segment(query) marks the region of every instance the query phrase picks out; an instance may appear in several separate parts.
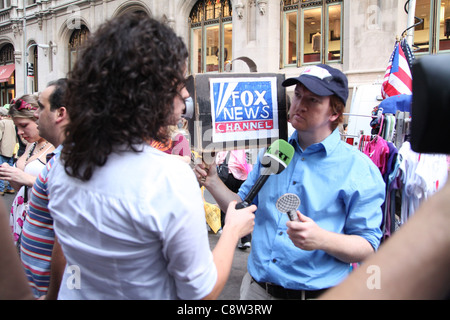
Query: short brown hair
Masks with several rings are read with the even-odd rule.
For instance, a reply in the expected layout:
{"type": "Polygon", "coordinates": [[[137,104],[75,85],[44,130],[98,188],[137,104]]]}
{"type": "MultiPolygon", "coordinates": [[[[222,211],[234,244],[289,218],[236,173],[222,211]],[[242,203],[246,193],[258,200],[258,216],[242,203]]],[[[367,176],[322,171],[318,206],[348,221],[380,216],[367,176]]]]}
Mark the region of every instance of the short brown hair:
{"type": "Polygon", "coordinates": [[[330,106],[333,112],[339,114],[339,116],[332,124],[332,130],[335,130],[338,126],[339,124],[343,123],[344,119],[344,115],[343,115],[345,107],[345,105],[341,99],[335,95],[331,95],[333,96],[330,96],[330,106]]]}

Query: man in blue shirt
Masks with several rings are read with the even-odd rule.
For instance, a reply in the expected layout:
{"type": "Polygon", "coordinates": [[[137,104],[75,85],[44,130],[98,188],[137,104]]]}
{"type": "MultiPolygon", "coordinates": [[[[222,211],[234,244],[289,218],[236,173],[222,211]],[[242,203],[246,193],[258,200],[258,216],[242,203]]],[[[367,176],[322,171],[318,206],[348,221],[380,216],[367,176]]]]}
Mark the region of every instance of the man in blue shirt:
{"type": "MultiPolygon", "coordinates": [[[[251,251],[248,261],[248,274],[244,277],[241,289],[241,299],[302,299],[315,298],[328,288],[335,286],[348,276],[350,263],[362,261],[378,248],[381,235],[380,225],[382,220],[381,206],[385,197],[383,180],[380,172],[368,157],[341,140],[337,126],[342,122],[343,112],[348,96],[348,85],[346,76],[340,71],[324,64],[306,68],[299,77],[285,80],[283,86],[296,86],[289,114],[291,124],[296,130],[289,140],[296,152],[290,164],[282,173],[269,177],[254,201],[257,206],[251,251]],[[277,211],[276,200],[286,193],[295,193],[301,200],[298,215],[300,222],[289,222],[287,214],[277,211]]],[[[258,161],[247,180],[236,195],[227,189],[218,180],[213,167],[207,169],[205,164],[196,166],[195,171],[199,179],[211,193],[221,207],[225,207],[230,201],[244,199],[258,178],[262,164],[258,161]]]]}

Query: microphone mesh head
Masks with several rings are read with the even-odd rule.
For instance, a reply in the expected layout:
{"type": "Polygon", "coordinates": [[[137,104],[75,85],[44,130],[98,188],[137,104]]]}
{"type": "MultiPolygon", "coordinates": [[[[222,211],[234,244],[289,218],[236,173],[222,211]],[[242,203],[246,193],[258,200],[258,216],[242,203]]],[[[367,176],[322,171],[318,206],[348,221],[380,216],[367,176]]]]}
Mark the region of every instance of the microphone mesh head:
{"type": "Polygon", "coordinates": [[[283,213],[287,213],[291,211],[291,210],[295,210],[299,207],[300,203],[300,198],[295,194],[290,193],[286,193],[278,199],[276,203],[276,207],[279,211],[283,213]]]}

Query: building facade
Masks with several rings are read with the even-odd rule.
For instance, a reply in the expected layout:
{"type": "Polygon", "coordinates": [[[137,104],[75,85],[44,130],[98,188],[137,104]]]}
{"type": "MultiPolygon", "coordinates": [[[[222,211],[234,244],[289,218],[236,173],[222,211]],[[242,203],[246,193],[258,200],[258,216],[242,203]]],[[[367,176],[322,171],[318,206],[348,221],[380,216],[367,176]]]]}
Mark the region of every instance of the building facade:
{"type": "MultiPolygon", "coordinates": [[[[189,69],[190,74],[212,72],[246,72],[250,71],[284,73],[286,77],[297,76],[305,66],[321,63],[331,64],[348,75],[350,87],[381,81],[396,40],[402,36],[407,26],[408,16],[404,8],[406,0],[194,0],[0,0],[0,74],[1,106],[16,96],[43,90],[49,81],[66,76],[75,62],[81,47],[87,36],[106,20],[129,11],[142,11],[155,18],[165,21],[185,40],[190,52],[189,69]]],[[[443,0],[416,0],[416,16],[423,19],[423,23],[415,28],[414,39],[419,54],[447,52],[450,33],[450,4],[443,0]]]]}

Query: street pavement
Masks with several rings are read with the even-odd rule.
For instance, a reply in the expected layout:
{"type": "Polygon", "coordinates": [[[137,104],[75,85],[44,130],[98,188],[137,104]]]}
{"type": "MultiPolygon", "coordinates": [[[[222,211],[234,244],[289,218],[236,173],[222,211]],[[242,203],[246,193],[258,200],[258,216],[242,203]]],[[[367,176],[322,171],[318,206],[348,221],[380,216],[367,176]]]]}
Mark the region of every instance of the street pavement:
{"type": "MultiPolygon", "coordinates": [[[[244,251],[236,248],[234,257],[232,267],[228,281],[218,299],[221,300],[238,300],[240,295],[240,289],[241,281],[247,270],[247,259],[251,248],[244,251]]],[[[0,199],[2,199],[6,208],[6,213],[9,216],[10,211],[13,200],[14,200],[15,194],[6,194],[0,199]]],[[[216,234],[210,230],[208,234],[211,250],[215,247],[218,240],[219,240],[220,234],[216,234]]],[[[215,203],[214,199],[205,190],[205,199],[210,203],[215,203]]]]}

